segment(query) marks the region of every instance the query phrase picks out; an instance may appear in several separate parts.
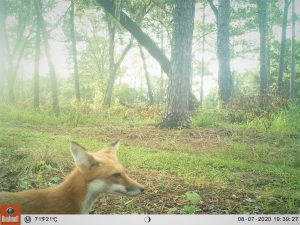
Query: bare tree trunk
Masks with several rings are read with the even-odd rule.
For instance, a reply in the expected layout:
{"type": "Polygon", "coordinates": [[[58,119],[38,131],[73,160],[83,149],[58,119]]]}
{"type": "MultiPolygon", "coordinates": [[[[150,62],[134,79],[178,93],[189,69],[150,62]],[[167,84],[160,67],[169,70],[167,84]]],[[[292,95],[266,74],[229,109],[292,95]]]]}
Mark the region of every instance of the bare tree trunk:
{"type": "Polygon", "coordinates": [[[21,61],[23,57],[26,44],[26,40],[25,42],[24,40],[21,46],[19,51],[19,55],[17,56],[16,57],[16,62],[13,67],[12,64],[12,62],[10,62],[10,65],[8,77],[7,81],[8,81],[8,98],[10,103],[15,103],[15,92],[14,90],[16,78],[21,61]]]}
{"type": "Polygon", "coordinates": [[[281,43],[280,49],[279,68],[278,75],[278,79],[277,84],[279,93],[283,94],[282,93],[283,79],[284,61],[286,44],[286,35],[287,21],[288,11],[290,0],[285,0],[284,3],[284,11],[282,23],[281,43]]]}
{"type": "Polygon", "coordinates": [[[48,41],[48,36],[47,32],[43,18],[41,11],[41,4],[40,0],[34,0],[35,8],[38,18],[40,22],[41,31],[45,49],[45,51],[48,63],[49,68],[49,72],[51,84],[52,94],[52,106],[53,112],[57,115],[59,115],[60,111],[58,95],[58,90],[57,86],[56,73],[54,65],[51,58],[50,49],[48,41]]]}
{"type": "MultiPolygon", "coordinates": [[[[27,9],[26,7],[28,3],[29,2],[24,2],[24,4],[20,5],[21,9],[20,7],[17,20],[18,21],[18,25],[16,33],[17,39],[16,37],[15,45],[12,49],[12,51],[10,51],[9,43],[8,38],[5,27],[4,25],[3,30],[3,34],[5,46],[4,46],[6,66],[6,78],[8,90],[8,99],[10,103],[15,103],[15,94],[14,90],[15,82],[19,66],[23,56],[25,47],[27,41],[27,37],[25,37],[24,33],[25,33],[27,18],[29,17],[22,12],[27,9]]],[[[5,0],[4,2],[3,1],[5,7],[5,0]]]]}
{"type": "MultiPolygon", "coordinates": [[[[160,102],[163,103],[164,99],[164,71],[161,65],[160,84],[160,102]]],[[[164,41],[163,26],[161,25],[160,43],[162,52],[164,52],[164,41]]]]}
{"type": "Polygon", "coordinates": [[[105,93],[103,105],[108,106],[112,105],[111,104],[112,95],[114,83],[116,75],[115,61],[114,57],[115,43],[115,27],[108,15],[106,15],[107,21],[108,30],[109,38],[109,78],[106,91],[105,93]]]}
{"type": "Polygon", "coordinates": [[[230,40],[229,42],[230,36],[229,30],[230,14],[230,0],[219,0],[219,4],[218,9],[214,4],[212,0],[208,0],[208,2],[215,15],[217,22],[217,54],[219,65],[218,77],[219,95],[220,99],[223,103],[227,103],[233,94],[233,84],[231,72],[230,67],[230,40]]]}
{"type": "Polygon", "coordinates": [[[233,93],[233,84],[230,67],[230,45],[229,40],[230,36],[229,32],[230,10],[230,0],[219,0],[218,17],[217,21],[218,26],[217,39],[217,52],[219,64],[219,70],[218,74],[219,74],[218,80],[219,84],[219,94],[220,98],[223,103],[227,103],[231,97],[233,93]]]}
{"type": "Polygon", "coordinates": [[[259,21],[260,41],[260,94],[263,95],[267,95],[268,93],[268,81],[269,73],[268,69],[267,40],[268,33],[267,18],[268,18],[267,13],[267,5],[268,1],[266,0],[257,0],[258,12],[259,21]]]}
{"type": "Polygon", "coordinates": [[[39,90],[39,71],[40,53],[40,23],[38,19],[36,21],[36,34],[35,51],[35,58],[34,75],[34,108],[38,109],[40,105],[39,90]]]}
{"type": "Polygon", "coordinates": [[[296,19],[295,6],[295,0],[292,0],[292,38],[291,47],[292,51],[291,58],[292,56],[291,69],[290,86],[290,99],[294,99],[295,97],[295,60],[296,56],[295,41],[295,35],[296,31],[295,26],[296,19]]]}
{"type": "Polygon", "coordinates": [[[202,33],[202,53],[201,68],[201,76],[200,93],[200,101],[199,103],[202,108],[203,105],[203,88],[204,68],[204,59],[205,43],[205,37],[206,33],[204,28],[205,24],[205,15],[206,3],[204,0],[203,5],[202,26],[203,26],[202,33]]]}
{"type": "Polygon", "coordinates": [[[14,83],[13,83],[11,78],[9,76],[8,81],[8,97],[9,103],[10,103],[14,104],[15,102],[15,98],[14,87],[14,83]]]}
{"type": "Polygon", "coordinates": [[[5,73],[6,75],[5,65],[4,58],[1,54],[0,59],[0,100],[4,100],[4,96],[5,80],[5,73]]]}
{"type": "Polygon", "coordinates": [[[173,29],[173,35],[171,59],[170,76],[168,89],[167,104],[164,118],[161,124],[162,127],[190,127],[191,123],[190,117],[189,104],[191,89],[191,78],[192,80],[191,72],[192,50],[192,43],[194,23],[195,5],[195,1],[193,0],[188,1],[182,0],[176,0],[173,15],[174,26],[173,29]]]}
{"type": "Polygon", "coordinates": [[[147,86],[149,101],[150,105],[153,105],[154,104],[154,100],[152,88],[151,82],[150,80],[148,71],[146,63],[145,58],[141,45],[139,45],[140,54],[142,59],[145,75],[146,80],[147,84],[147,86]]]}
{"type": "Polygon", "coordinates": [[[81,98],[80,97],[80,89],[79,80],[78,67],[77,56],[76,39],[75,35],[74,16],[74,10],[75,12],[74,1],[76,0],[71,0],[70,20],[70,30],[72,46],[72,52],[74,71],[74,76],[75,88],[75,92],[76,100],[80,102],[81,98]]]}
{"type": "Polygon", "coordinates": [[[103,105],[106,106],[110,107],[111,103],[112,96],[114,83],[116,78],[117,72],[119,69],[121,64],[131,47],[133,42],[133,38],[131,37],[130,41],[121,54],[121,55],[117,62],[115,64],[115,58],[114,54],[115,48],[115,26],[112,21],[107,14],[107,21],[109,36],[109,55],[110,73],[108,82],[107,87],[104,98],[103,105]]]}
{"type": "Polygon", "coordinates": [[[4,92],[5,82],[7,74],[7,68],[6,68],[8,52],[7,53],[6,36],[6,30],[5,26],[6,14],[6,2],[7,1],[3,0],[1,1],[0,2],[0,99],[4,99],[4,92]]]}

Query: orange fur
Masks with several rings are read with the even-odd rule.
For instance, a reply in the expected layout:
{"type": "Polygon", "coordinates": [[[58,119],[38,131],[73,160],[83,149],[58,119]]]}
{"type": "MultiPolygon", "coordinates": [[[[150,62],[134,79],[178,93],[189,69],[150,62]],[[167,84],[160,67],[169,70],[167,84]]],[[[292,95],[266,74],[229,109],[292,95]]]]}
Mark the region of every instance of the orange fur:
{"type": "Polygon", "coordinates": [[[69,174],[61,184],[53,188],[30,190],[12,193],[0,193],[0,204],[20,204],[22,208],[22,213],[35,214],[72,214],[87,213],[82,209],[86,208],[89,209],[92,203],[98,196],[100,194],[108,192],[117,194],[120,193],[126,195],[135,195],[143,192],[144,187],[129,177],[123,167],[119,162],[116,155],[116,150],[118,143],[107,147],[95,153],[87,153],[80,145],[73,143],[72,153],[77,167],[69,174]],[[92,186],[93,181],[100,181],[92,186]]]}

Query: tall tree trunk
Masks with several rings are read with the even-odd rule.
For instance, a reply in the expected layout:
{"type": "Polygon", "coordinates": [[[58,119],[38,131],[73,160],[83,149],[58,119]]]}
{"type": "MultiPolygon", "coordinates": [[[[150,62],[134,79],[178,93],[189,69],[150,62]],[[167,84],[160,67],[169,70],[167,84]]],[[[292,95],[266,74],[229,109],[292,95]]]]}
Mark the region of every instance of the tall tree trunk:
{"type": "Polygon", "coordinates": [[[15,90],[14,92],[15,83],[19,67],[23,57],[25,48],[26,46],[26,42],[24,39],[20,47],[19,53],[16,57],[16,61],[13,67],[12,64],[13,66],[12,62],[9,62],[9,67],[7,79],[8,83],[8,98],[10,103],[15,103],[15,90]]]}
{"type": "Polygon", "coordinates": [[[40,23],[38,19],[36,21],[36,34],[35,51],[35,58],[34,75],[34,108],[38,109],[40,105],[39,90],[39,71],[40,53],[40,23]]]}
{"type": "Polygon", "coordinates": [[[12,82],[12,78],[11,80],[10,75],[8,75],[7,83],[8,87],[7,85],[8,89],[8,99],[9,103],[15,104],[13,103],[15,103],[15,99],[14,86],[14,82],[12,82]]]}
{"type": "Polygon", "coordinates": [[[107,24],[109,37],[109,77],[106,91],[105,93],[103,105],[108,106],[112,105],[111,104],[112,95],[114,83],[116,75],[115,61],[114,57],[115,45],[115,27],[111,19],[107,14],[106,16],[107,20],[107,24]]]}
{"type": "Polygon", "coordinates": [[[291,58],[292,56],[291,68],[290,85],[290,99],[294,99],[295,97],[295,60],[296,54],[295,47],[295,35],[296,31],[295,26],[296,19],[295,6],[295,0],[292,0],[292,38],[291,47],[292,51],[291,58]]]}
{"type": "Polygon", "coordinates": [[[3,56],[1,54],[0,59],[0,101],[4,100],[4,96],[5,80],[5,64],[3,56]]]}
{"type": "MultiPolygon", "coordinates": [[[[132,36],[136,39],[138,43],[142,45],[156,61],[160,64],[162,69],[163,69],[167,76],[170,76],[170,62],[164,53],[147,34],[143,32],[141,28],[135,23],[121,10],[116,10],[116,6],[112,0],[96,0],[98,4],[102,6],[107,13],[108,13],[116,19],[126,30],[130,32],[132,36]]],[[[193,109],[195,105],[195,101],[191,101],[190,104],[190,108],[193,109]]],[[[192,92],[190,94],[190,99],[196,100],[196,99],[192,92]]]]}
{"type": "Polygon", "coordinates": [[[6,68],[8,52],[7,53],[6,36],[6,30],[5,26],[6,14],[6,2],[7,1],[3,0],[1,1],[0,2],[0,99],[4,99],[4,92],[5,82],[7,74],[7,68],[6,68]]]}
{"type": "MultiPolygon", "coordinates": [[[[8,99],[10,103],[15,103],[15,95],[14,90],[15,82],[19,66],[22,59],[26,43],[26,41],[28,41],[25,36],[26,24],[28,17],[29,16],[24,15],[23,11],[25,10],[28,2],[24,2],[24,5],[20,5],[20,11],[17,16],[17,20],[18,24],[16,33],[16,37],[15,44],[11,51],[10,50],[9,42],[8,40],[8,36],[6,32],[6,28],[4,25],[2,32],[4,33],[2,33],[4,40],[4,50],[6,69],[6,78],[8,90],[8,99]]],[[[6,1],[2,1],[2,5],[5,9],[6,1]]],[[[6,13],[5,11],[3,12],[6,13]]]]}
{"type": "Polygon", "coordinates": [[[285,0],[284,3],[284,8],[282,24],[281,40],[280,53],[279,64],[278,79],[277,84],[279,93],[283,94],[282,93],[283,79],[284,61],[285,52],[286,44],[286,35],[287,21],[288,11],[290,0],[285,0]]]}
{"type": "Polygon", "coordinates": [[[203,105],[203,89],[204,83],[203,85],[204,75],[204,59],[205,43],[205,35],[206,35],[204,27],[205,25],[205,15],[206,3],[204,0],[203,5],[202,26],[203,26],[202,31],[202,52],[201,67],[201,76],[200,93],[200,101],[199,103],[202,108],[203,105]]]}
{"type": "Polygon", "coordinates": [[[145,75],[146,80],[147,84],[148,95],[149,99],[149,104],[152,105],[154,104],[154,100],[152,88],[151,82],[150,80],[148,71],[146,63],[144,54],[141,46],[139,45],[140,54],[142,59],[145,75]]]}
{"type": "Polygon", "coordinates": [[[75,92],[76,100],[79,101],[81,100],[80,95],[80,89],[79,80],[78,67],[77,56],[76,39],[75,34],[74,17],[74,13],[75,9],[74,2],[76,0],[71,0],[70,20],[70,30],[72,46],[72,52],[74,71],[74,76],[75,88],[75,92]]]}
{"type": "Polygon", "coordinates": [[[130,41],[121,54],[121,55],[116,63],[115,61],[115,57],[114,53],[115,49],[115,26],[113,22],[109,17],[107,14],[107,21],[109,36],[109,62],[110,72],[107,87],[104,98],[103,105],[106,106],[110,107],[111,103],[112,96],[114,83],[116,78],[116,76],[121,64],[131,47],[133,42],[133,38],[131,37],[130,41]]]}
{"type": "Polygon", "coordinates": [[[35,8],[38,18],[40,22],[41,32],[44,44],[46,56],[47,58],[49,68],[49,72],[51,84],[52,94],[52,106],[53,112],[57,115],[59,115],[60,111],[58,95],[58,90],[57,86],[56,73],[54,65],[51,58],[50,49],[48,41],[48,36],[47,32],[43,18],[41,10],[41,4],[40,0],[34,0],[35,8]]]}
{"type": "Polygon", "coordinates": [[[270,57],[272,53],[271,52],[271,48],[273,40],[273,32],[272,28],[273,24],[271,19],[269,19],[268,18],[271,13],[270,6],[271,8],[271,1],[268,1],[267,8],[267,20],[268,20],[267,27],[268,28],[267,33],[267,41],[266,39],[267,47],[267,62],[268,80],[268,93],[269,91],[269,82],[272,76],[271,75],[271,57],[270,57]]]}
{"type": "Polygon", "coordinates": [[[233,84],[230,67],[230,45],[229,36],[230,36],[229,32],[230,12],[230,0],[219,0],[218,16],[217,23],[218,28],[217,35],[217,53],[219,65],[218,77],[219,89],[219,95],[220,99],[223,103],[227,103],[232,96],[233,92],[233,84]]]}
{"type": "Polygon", "coordinates": [[[267,40],[268,33],[267,18],[267,0],[257,0],[258,12],[259,22],[260,42],[260,94],[263,95],[267,95],[268,93],[268,81],[269,73],[268,69],[267,40]]]}
{"type": "Polygon", "coordinates": [[[188,1],[182,0],[176,0],[173,15],[174,26],[173,29],[173,38],[172,43],[170,76],[168,88],[167,103],[165,114],[161,126],[166,127],[190,127],[191,123],[189,111],[189,101],[191,89],[191,79],[192,43],[194,23],[195,5],[195,1],[193,0],[188,1]]]}
{"type": "MultiPolygon", "coordinates": [[[[160,102],[163,103],[164,99],[164,71],[161,65],[160,78],[160,102]]],[[[160,47],[163,53],[164,51],[164,37],[163,26],[161,25],[160,41],[160,45],[161,45],[160,47]]]]}

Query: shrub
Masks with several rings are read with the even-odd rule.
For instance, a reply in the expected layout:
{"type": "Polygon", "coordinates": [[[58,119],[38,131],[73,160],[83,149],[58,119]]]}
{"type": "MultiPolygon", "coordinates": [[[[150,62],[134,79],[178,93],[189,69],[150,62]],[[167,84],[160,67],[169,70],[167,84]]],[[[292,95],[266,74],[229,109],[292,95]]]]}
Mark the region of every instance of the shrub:
{"type": "Polygon", "coordinates": [[[274,95],[261,96],[257,96],[241,95],[231,99],[229,103],[226,106],[227,112],[228,110],[227,119],[231,122],[241,122],[251,120],[258,117],[268,117],[288,107],[292,103],[288,100],[274,95]]]}

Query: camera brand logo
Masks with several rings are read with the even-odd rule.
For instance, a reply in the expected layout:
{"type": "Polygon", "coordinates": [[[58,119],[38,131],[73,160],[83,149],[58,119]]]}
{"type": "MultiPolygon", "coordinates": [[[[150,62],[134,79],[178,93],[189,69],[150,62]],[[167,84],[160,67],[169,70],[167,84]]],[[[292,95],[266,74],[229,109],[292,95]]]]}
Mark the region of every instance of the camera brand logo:
{"type": "Polygon", "coordinates": [[[0,225],[20,225],[21,223],[20,218],[21,220],[21,206],[16,204],[3,204],[1,205],[0,206],[0,225]]]}

